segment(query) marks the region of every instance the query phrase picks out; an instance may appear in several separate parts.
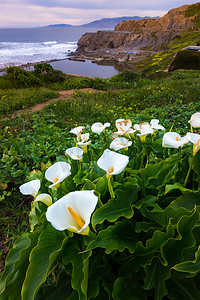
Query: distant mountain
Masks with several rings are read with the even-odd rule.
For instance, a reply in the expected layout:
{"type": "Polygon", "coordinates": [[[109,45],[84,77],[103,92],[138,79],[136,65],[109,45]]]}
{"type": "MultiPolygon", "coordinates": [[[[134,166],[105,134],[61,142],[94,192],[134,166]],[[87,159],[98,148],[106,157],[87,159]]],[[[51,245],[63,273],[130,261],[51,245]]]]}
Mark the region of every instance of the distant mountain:
{"type": "MultiPolygon", "coordinates": [[[[58,28],[75,27],[88,28],[111,29],[115,30],[114,29],[117,24],[123,21],[136,20],[144,19],[148,19],[151,18],[147,16],[143,17],[135,16],[131,17],[127,17],[123,16],[125,17],[106,18],[103,18],[99,20],[92,21],[92,22],[77,26],[75,26],[68,24],[58,24],[45,26],[45,28],[58,28]]],[[[160,17],[155,17],[158,18],[160,17]]]]}
{"type": "Polygon", "coordinates": [[[44,27],[46,28],[60,28],[73,27],[72,25],[68,24],[56,24],[54,25],[50,25],[44,27]]]}
{"type": "Polygon", "coordinates": [[[124,17],[107,18],[99,19],[101,20],[96,20],[92,22],[79,26],[82,27],[86,27],[91,28],[89,27],[98,28],[107,28],[114,29],[117,24],[123,21],[135,20],[139,20],[145,18],[151,18],[149,17],[140,17],[138,16],[128,17],[122,16],[124,17]]]}

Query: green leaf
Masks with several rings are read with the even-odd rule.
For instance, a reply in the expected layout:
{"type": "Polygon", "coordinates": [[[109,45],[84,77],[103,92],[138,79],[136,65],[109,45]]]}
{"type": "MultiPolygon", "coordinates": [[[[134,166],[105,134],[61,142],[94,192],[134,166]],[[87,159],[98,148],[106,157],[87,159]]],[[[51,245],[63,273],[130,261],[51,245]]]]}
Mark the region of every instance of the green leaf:
{"type": "Polygon", "coordinates": [[[9,253],[6,260],[4,272],[1,274],[0,283],[0,299],[5,300],[9,299],[10,300],[21,300],[21,290],[22,286],[29,263],[28,256],[29,258],[30,253],[33,248],[37,243],[39,234],[41,233],[43,227],[41,226],[35,230],[35,232],[29,234],[25,234],[18,238],[16,242],[14,243],[13,247],[9,253]]]}
{"type": "Polygon", "coordinates": [[[91,256],[92,252],[90,251],[82,253],[81,254],[82,250],[81,250],[79,245],[79,241],[74,239],[69,239],[65,245],[65,246],[62,253],[62,258],[63,264],[67,266],[70,262],[73,266],[71,284],[72,288],[78,292],[79,298],[81,300],[86,300],[87,298],[88,276],[88,269],[89,257],[91,256]]]}
{"type": "Polygon", "coordinates": [[[150,265],[146,265],[145,268],[145,269],[147,276],[145,279],[145,285],[144,289],[149,290],[151,290],[154,286],[155,290],[155,294],[154,299],[157,300],[162,300],[163,296],[167,295],[167,291],[168,293],[166,286],[165,281],[170,278],[171,273],[169,267],[166,267],[162,265],[159,258],[158,257],[154,257],[150,265]]]}
{"type": "Polygon", "coordinates": [[[63,243],[65,240],[66,235],[62,232],[55,229],[49,224],[47,228],[43,231],[39,238],[38,243],[32,251],[30,255],[30,264],[27,270],[26,277],[22,287],[22,299],[26,299],[33,300],[40,287],[46,280],[50,270],[63,246],[63,243]]]}
{"type": "Polygon", "coordinates": [[[122,221],[124,222],[116,222],[115,225],[111,226],[104,230],[101,230],[98,235],[96,239],[89,244],[87,250],[91,250],[98,247],[105,248],[105,252],[108,254],[112,252],[113,250],[117,250],[121,252],[125,250],[127,248],[131,254],[135,251],[135,250],[138,237],[133,226],[131,222],[127,220],[122,221]]]}
{"type": "Polygon", "coordinates": [[[175,209],[178,209],[179,207],[183,207],[188,210],[191,211],[196,207],[194,206],[200,205],[200,192],[189,191],[189,192],[184,193],[183,195],[176,198],[176,199],[169,205],[175,209]]]}
{"type": "Polygon", "coordinates": [[[106,218],[109,222],[113,222],[115,221],[120,217],[131,218],[133,215],[133,210],[131,206],[136,201],[139,188],[140,187],[136,186],[125,191],[121,190],[117,190],[116,193],[117,197],[118,198],[109,200],[107,203],[95,211],[92,218],[92,225],[94,229],[98,223],[99,224],[103,223],[106,218]]]}
{"type": "Polygon", "coordinates": [[[184,249],[190,248],[194,246],[196,242],[196,241],[192,232],[194,227],[199,220],[199,214],[197,210],[193,210],[195,211],[189,214],[191,215],[183,215],[178,222],[176,227],[177,231],[177,236],[169,239],[166,245],[164,245],[162,249],[163,251],[163,255],[170,266],[171,267],[175,265],[184,261],[183,253],[184,249]]]}
{"type": "Polygon", "coordinates": [[[98,182],[96,184],[96,191],[100,193],[102,196],[103,197],[108,191],[108,181],[106,175],[103,175],[105,176],[99,178],[98,182]]]}
{"type": "Polygon", "coordinates": [[[58,275],[58,277],[55,286],[49,285],[42,287],[41,288],[38,294],[36,295],[35,300],[53,300],[57,299],[59,300],[64,299],[68,299],[68,297],[72,294],[71,281],[71,277],[67,275],[65,271],[61,271],[58,275]]]}
{"type": "Polygon", "coordinates": [[[177,264],[172,268],[175,269],[177,271],[182,272],[195,273],[200,271],[200,247],[199,245],[197,252],[195,254],[195,260],[191,261],[182,262],[182,263],[177,264]]]}
{"type": "Polygon", "coordinates": [[[179,300],[195,300],[200,299],[200,290],[192,279],[185,279],[179,280],[175,278],[172,278],[166,282],[168,291],[168,297],[170,297],[170,299],[179,300]]]}
{"type": "Polygon", "coordinates": [[[113,292],[112,294],[113,300],[145,300],[147,299],[145,294],[146,294],[141,285],[128,277],[119,277],[115,282],[113,288],[113,292]]]}

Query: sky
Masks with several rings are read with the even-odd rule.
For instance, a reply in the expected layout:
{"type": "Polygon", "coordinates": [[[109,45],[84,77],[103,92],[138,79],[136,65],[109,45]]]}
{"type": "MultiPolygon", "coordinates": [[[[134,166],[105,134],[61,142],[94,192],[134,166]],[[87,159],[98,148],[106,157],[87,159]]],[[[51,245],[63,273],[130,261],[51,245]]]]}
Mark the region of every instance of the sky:
{"type": "Polygon", "coordinates": [[[167,13],[171,9],[187,4],[192,4],[197,3],[197,1],[187,0],[155,0],[151,1],[147,0],[124,0],[126,1],[118,0],[0,0],[0,28],[28,28],[37,27],[55,24],[63,24],[80,25],[104,18],[109,18],[127,16],[138,16],[143,17],[147,16],[151,17],[162,16],[167,13]]]}

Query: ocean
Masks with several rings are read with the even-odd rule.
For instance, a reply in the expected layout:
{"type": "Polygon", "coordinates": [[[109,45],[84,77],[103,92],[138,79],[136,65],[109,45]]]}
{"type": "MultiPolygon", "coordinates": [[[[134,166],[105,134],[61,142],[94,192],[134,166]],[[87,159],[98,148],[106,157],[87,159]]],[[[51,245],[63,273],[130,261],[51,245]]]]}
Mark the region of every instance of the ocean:
{"type": "MultiPolygon", "coordinates": [[[[56,60],[58,61],[49,62],[54,69],[60,70],[66,73],[95,77],[108,78],[118,73],[118,71],[112,66],[104,66],[95,64],[88,60],[84,62],[71,61],[67,59],[70,53],[75,51],[77,48],[77,44],[78,40],[84,33],[93,31],[94,32],[100,29],[91,28],[71,27],[65,28],[42,28],[20,29],[0,29],[0,69],[10,66],[17,66],[47,61],[56,60]]],[[[32,67],[26,69],[32,69],[32,67]]]]}

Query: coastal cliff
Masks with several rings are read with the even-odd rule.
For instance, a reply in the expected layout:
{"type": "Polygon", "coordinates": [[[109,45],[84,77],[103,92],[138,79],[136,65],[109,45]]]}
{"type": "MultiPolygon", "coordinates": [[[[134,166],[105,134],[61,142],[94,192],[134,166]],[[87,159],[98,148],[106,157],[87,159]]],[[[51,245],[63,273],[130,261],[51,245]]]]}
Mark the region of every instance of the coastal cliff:
{"type": "Polygon", "coordinates": [[[77,53],[80,54],[85,54],[106,52],[119,51],[130,51],[136,49],[144,49],[164,48],[164,45],[169,43],[176,36],[188,30],[200,30],[200,2],[192,5],[186,5],[170,10],[167,14],[160,18],[151,18],[147,19],[123,21],[116,26],[114,31],[98,31],[94,33],[86,33],[79,39],[77,53]]]}

